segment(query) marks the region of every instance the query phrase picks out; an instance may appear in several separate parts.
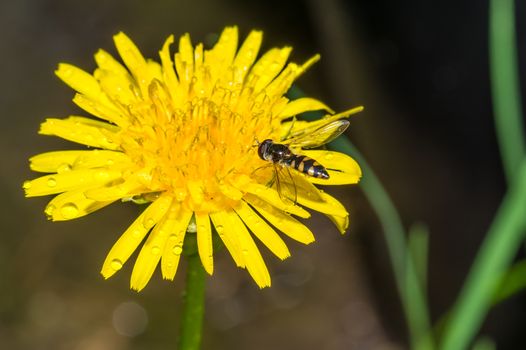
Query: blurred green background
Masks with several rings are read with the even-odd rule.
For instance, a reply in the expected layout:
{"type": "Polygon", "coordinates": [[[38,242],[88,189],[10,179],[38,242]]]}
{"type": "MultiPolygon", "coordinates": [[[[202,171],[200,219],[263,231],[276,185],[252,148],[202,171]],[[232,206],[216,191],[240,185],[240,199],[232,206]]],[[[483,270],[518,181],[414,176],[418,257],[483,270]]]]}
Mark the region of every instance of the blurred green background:
{"type": "MultiPolygon", "coordinates": [[[[484,1],[444,1],[437,3],[413,1],[276,0],[112,1],[23,0],[0,3],[0,55],[2,79],[0,98],[0,139],[2,208],[0,212],[0,349],[175,349],[185,271],[183,263],[174,283],[164,282],[157,272],[145,290],[138,294],[128,289],[132,263],[107,282],[98,273],[109,248],[139,212],[133,204],[114,205],[72,222],[48,223],[43,212],[47,198],[24,199],[21,183],[36,176],[28,170],[28,157],[41,152],[71,148],[67,141],[37,135],[39,124],[47,116],[63,117],[80,112],[71,102],[74,93],[52,74],[59,62],[68,62],[90,71],[94,69],[93,55],[99,47],[115,53],[111,36],[121,30],[127,33],[148,57],[154,58],[168,34],[190,33],[194,42],[210,43],[225,25],[238,24],[242,38],[253,28],[264,30],[263,49],[285,45],[294,46],[292,61],[301,62],[319,52],[323,59],[297,82],[307,95],[321,99],[337,111],[364,104],[366,110],[353,118],[348,134],[370,163],[396,204],[406,227],[421,221],[430,229],[428,297],[432,321],[437,321],[454,301],[506,188],[493,125],[488,62],[488,4],[484,1]]],[[[273,287],[259,291],[247,273],[236,268],[225,250],[215,254],[215,275],[208,280],[203,349],[402,349],[408,347],[407,331],[379,221],[357,185],[332,191],[349,209],[352,218],[349,233],[342,238],[326,218],[315,214],[309,223],[318,241],[308,247],[287,240],[293,256],[282,263],[262,249],[273,279],[273,287]]],[[[526,305],[523,293],[493,308],[480,333],[493,337],[499,349],[521,349],[525,344],[526,305]]],[[[525,5],[517,4],[519,57],[526,55],[525,5]]]]}

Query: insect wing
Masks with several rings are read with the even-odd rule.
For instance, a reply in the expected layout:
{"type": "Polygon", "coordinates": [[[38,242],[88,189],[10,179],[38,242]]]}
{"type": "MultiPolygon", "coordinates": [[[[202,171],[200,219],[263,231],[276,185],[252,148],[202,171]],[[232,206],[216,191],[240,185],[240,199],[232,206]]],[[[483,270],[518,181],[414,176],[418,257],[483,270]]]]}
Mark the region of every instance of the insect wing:
{"type": "Polygon", "coordinates": [[[345,131],[350,124],[348,120],[340,119],[341,120],[336,120],[315,128],[307,128],[300,131],[296,134],[292,134],[290,138],[282,141],[283,144],[287,144],[292,148],[305,148],[305,149],[318,147],[335,139],[345,131]]]}
{"type": "Polygon", "coordinates": [[[287,204],[296,204],[297,200],[297,189],[293,178],[289,168],[275,164],[274,165],[274,171],[275,171],[273,180],[271,182],[270,187],[274,187],[278,193],[282,201],[287,204]]]}

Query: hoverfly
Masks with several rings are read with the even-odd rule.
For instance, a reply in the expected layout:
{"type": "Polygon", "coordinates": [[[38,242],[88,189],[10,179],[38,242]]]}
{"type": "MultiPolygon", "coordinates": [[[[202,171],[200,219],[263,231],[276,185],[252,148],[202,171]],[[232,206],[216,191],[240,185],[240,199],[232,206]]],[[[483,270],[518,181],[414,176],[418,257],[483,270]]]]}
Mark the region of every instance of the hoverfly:
{"type": "Polygon", "coordinates": [[[273,164],[275,171],[274,178],[271,182],[270,187],[275,183],[281,198],[282,195],[281,182],[292,184],[294,186],[293,191],[294,202],[296,202],[296,190],[293,178],[289,169],[293,169],[308,176],[323,179],[329,179],[330,177],[325,167],[314,159],[300,154],[302,149],[307,149],[319,147],[335,139],[346,130],[349,125],[349,121],[344,119],[340,119],[331,121],[323,125],[313,128],[307,128],[295,133],[290,131],[286,137],[280,142],[276,142],[270,139],[267,139],[258,144],[258,154],[260,158],[273,164]],[[287,171],[290,182],[283,178],[282,171],[287,171]]]}

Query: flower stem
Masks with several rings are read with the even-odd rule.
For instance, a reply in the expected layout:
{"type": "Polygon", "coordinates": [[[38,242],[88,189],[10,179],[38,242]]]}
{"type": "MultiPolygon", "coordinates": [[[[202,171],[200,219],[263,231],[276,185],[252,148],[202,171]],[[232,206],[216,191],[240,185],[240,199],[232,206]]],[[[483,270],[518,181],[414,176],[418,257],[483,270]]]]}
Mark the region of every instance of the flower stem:
{"type": "MultiPolygon", "coordinates": [[[[205,288],[205,271],[202,266],[197,249],[188,249],[193,251],[187,255],[187,268],[186,285],[183,294],[183,308],[181,322],[180,340],[178,349],[183,350],[200,350],[202,327],[204,312],[205,288]]],[[[196,235],[190,232],[185,240],[185,247],[193,246],[197,248],[196,235]]]]}

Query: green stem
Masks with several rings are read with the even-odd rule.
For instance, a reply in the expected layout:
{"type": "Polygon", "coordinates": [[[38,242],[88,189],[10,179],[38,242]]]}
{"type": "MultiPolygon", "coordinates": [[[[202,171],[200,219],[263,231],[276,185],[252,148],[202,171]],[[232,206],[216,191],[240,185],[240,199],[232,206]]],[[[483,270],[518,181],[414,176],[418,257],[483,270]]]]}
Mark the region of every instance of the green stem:
{"type": "Polygon", "coordinates": [[[426,299],[415,268],[413,260],[408,252],[408,247],[405,236],[405,231],[397,211],[389,196],[376,176],[364,158],[347,138],[341,136],[330,144],[331,148],[353,156],[362,168],[363,174],[360,184],[366,197],[378,216],[384,232],[389,255],[393,268],[398,289],[408,323],[413,349],[433,349],[433,343],[430,332],[430,324],[426,299]]]}
{"type": "MultiPolygon", "coordinates": [[[[204,312],[205,288],[205,271],[202,266],[199,256],[196,250],[190,248],[187,257],[187,269],[186,284],[183,296],[183,306],[179,348],[181,350],[200,350],[202,327],[204,312]]],[[[197,247],[196,237],[196,233],[188,233],[184,243],[185,249],[189,248],[189,246],[197,247]]]]}
{"type": "Polygon", "coordinates": [[[523,133],[522,108],[521,104],[515,30],[514,0],[490,0],[489,17],[489,48],[492,98],[495,124],[503,164],[508,183],[511,183],[525,153],[525,143],[523,133]]]}
{"type": "Polygon", "coordinates": [[[466,349],[480,327],[486,314],[490,308],[495,289],[519,248],[520,243],[524,237],[525,220],[524,211],[526,204],[526,159],[521,164],[514,181],[498,211],[485,239],[479,251],[456,304],[453,308],[447,322],[441,348],[447,350],[466,349]]]}

